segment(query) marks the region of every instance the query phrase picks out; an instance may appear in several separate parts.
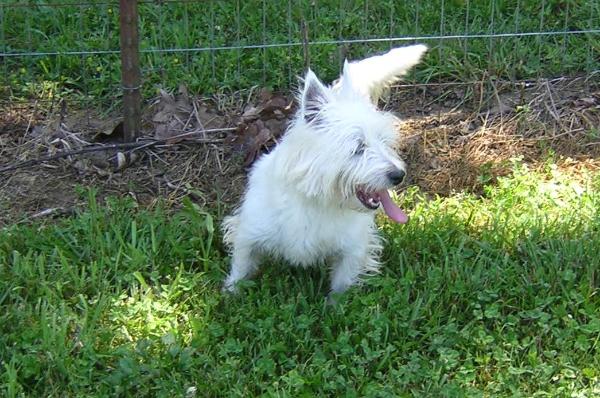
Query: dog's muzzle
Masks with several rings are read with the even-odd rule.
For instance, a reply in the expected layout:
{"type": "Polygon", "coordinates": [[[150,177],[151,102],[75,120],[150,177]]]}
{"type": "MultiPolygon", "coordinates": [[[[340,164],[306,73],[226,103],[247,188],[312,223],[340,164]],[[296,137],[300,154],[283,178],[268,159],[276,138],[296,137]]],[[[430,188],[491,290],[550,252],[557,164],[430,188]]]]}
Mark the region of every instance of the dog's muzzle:
{"type": "MultiPolygon", "coordinates": [[[[368,191],[361,187],[356,192],[356,196],[361,203],[368,209],[373,210],[377,209],[380,205],[381,201],[381,191],[368,191]]],[[[406,174],[404,170],[397,168],[396,169],[389,171],[386,176],[392,186],[395,186],[401,183],[404,179],[406,174]]]]}
{"type": "Polygon", "coordinates": [[[394,169],[396,170],[391,171],[387,174],[387,178],[389,179],[393,186],[399,185],[404,179],[406,174],[403,170],[399,169],[394,169]]]}
{"type": "MultiPolygon", "coordinates": [[[[365,187],[359,186],[356,191],[356,197],[366,209],[375,210],[382,205],[385,212],[391,219],[399,223],[406,223],[408,220],[408,215],[393,202],[387,189],[372,191],[365,189],[365,187]]],[[[392,186],[400,184],[404,179],[406,174],[405,171],[399,168],[395,168],[387,173],[386,176],[392,186]]]]}

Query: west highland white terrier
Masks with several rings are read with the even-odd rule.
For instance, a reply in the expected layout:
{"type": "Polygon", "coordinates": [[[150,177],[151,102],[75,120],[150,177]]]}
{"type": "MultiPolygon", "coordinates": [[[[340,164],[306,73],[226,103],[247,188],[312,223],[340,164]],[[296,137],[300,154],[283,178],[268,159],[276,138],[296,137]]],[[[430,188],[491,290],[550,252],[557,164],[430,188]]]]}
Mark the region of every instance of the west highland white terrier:
{"type": "Polygon", "coordinates": [[[397,223],[406,223],[409,217],[391,200],[388,190],[403,181],[407,169],[394,148],[398,140],[394,116],[375,108],[383,92],[418,62],[427,49],[423,44],[393,49],[386,54],[344,64],[343,73],[332,87],[325,86],[310,69],[307,73],[299,99],[300,107],[280,143],[269,153],[261,157],[253,166],[242,203],[235,212],[224,220],[224,240],[232,250],[231,270],[224,284],[224,290],[233,292],[237,281],[253,276],[264,256],[274,256],[297,266],[327,263],[331,266],[331,293],[341,293],[361,280],[362,276],[376,273],[380,268],[379,257],[382,247],[375,223],[375,211],[381,204],[386,214],[397,223]]]}

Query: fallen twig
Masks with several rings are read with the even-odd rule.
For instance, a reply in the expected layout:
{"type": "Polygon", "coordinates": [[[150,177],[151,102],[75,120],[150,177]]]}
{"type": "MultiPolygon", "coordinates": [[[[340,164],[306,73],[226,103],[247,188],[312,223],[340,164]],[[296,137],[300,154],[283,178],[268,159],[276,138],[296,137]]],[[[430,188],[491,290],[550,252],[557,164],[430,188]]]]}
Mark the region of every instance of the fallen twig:
{"type": "Polygon", "coordinates": [[[41,218],[44,217],[53,215],[56,213],[64,213],[68,210],[63,207],[55,207],[53,208],[49,208],[41,211],[29,217],[31,219],[41,218]]]}
{"type": "Polygon", "coordinates": [[[129,143],[105,145],[89,147],[76,150],[60,152],[56,154],[29,160],[13,164],[0,168],[0,173],[15,170],[21,168],[36,165],[45,162],[60,159],[65,157],[87,153],[117,149],[124,149],[133,148],[147,144],[137,142],[135,143],[129,143]]]}
{"type": "Polygon", "coordinates": [[[221,129],[215,129],[186,133],[159,140],[147,138],[142,141],[127,143],[103,145],[99,145],[73,150],[65,151],[52,155],[42,157],[8,165],[0,168],[0,174],[22,168],[36,165],[41,163],[81,154],[119,149],[128,149],[134,151],[156,146],[160,146],[161,148],[188,143],[193,144],[219,142],[223,140],[217,139],[187,139],[184,137],[189,137],[197,134],[201,134],[207,131],[211,132],[216,130],[227,131],[233,130],[236,128],[225,128],[221,129]]]}

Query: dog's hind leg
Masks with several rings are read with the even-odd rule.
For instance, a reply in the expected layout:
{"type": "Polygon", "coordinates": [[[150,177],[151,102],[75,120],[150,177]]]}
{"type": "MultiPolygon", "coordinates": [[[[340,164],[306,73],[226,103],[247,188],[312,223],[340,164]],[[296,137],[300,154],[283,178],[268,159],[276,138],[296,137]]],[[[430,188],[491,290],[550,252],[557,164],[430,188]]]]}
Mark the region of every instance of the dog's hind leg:
{"type": "Polygon", "coordinates": [[[233,251],[231,265],[231,269],[229,274],[225,281],[223,289],[225,291],[232,292],[236,292],[236,283],[241,280],[250,278],[255,274],[258,269],[258,259],[255,253],[253,253],[252,248],[247,246],[242,246],[240,247],[235,247],[233,251]]]}

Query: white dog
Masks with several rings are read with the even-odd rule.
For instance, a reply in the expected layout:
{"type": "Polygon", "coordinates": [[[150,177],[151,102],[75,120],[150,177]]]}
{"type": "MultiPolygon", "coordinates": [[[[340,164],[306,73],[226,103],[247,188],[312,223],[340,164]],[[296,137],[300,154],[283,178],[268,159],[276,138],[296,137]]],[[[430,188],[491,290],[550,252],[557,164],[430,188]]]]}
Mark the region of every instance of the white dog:
{"type": "Polygon", "coordinates": [[[257,270],[262,257],[266,255],[275,256],[297,266],[305,266],[326,261],[332,266],[331,292],[340,293],[361,280],[361,276],[378,272],[381,246],[374,220],[375,211],[382,203],[385,214],[400,224],[408,221],[407,215],[391,201],[388,190],[402,181],[406,172],[404,163],[398,156],[394,148],[397,141],[394,116],[376,109],[379,97],[389,86],[418,62],[426,50],[424,44],[394,49],[383,55],[345,64],[341,77],[333,87],[325,87],[310,69],[304,80],[304,87],[299,96],[300,108],[282,140],[273,151],[258,160],[250,173],[248,187],[240,207],[224,221],[225,242],[232,248],[231,270],[225,282],[224,291],[235,291],[235,282],[252,276],[257,270]]]}

